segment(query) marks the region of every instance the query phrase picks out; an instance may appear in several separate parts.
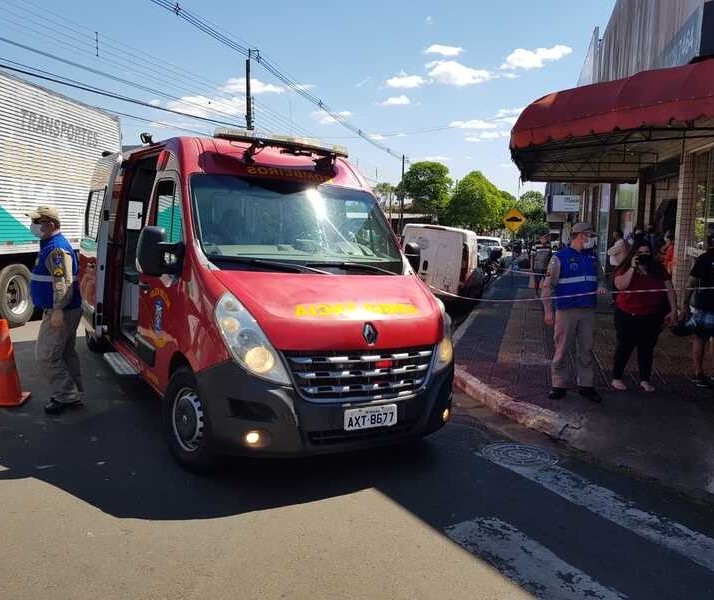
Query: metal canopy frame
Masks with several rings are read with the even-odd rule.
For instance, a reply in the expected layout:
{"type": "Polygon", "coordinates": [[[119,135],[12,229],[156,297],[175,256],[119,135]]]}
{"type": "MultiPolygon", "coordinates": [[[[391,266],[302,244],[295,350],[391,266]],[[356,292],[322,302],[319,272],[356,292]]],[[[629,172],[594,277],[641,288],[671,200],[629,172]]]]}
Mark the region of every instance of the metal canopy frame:
{"type": "Polygon", "coordinates": [[[581,183],[635,183],[642,169],[653,166],[683,151],[686,143],[691,140],[708,139],[714,142],[714,124],[695,126],[693,122],[681,126],[657,127],[643,127],[626,130],[615,129],[605,133],[592,133],[587,136],[547,142],[522,148],[511,148],[512,158],[520,170],[522,181],[547,181],[581,183]]]}

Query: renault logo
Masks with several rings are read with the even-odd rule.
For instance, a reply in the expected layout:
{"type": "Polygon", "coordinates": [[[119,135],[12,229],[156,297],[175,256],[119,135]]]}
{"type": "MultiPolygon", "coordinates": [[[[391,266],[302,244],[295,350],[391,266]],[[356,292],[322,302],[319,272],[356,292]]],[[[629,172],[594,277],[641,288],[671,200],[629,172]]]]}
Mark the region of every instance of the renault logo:
{"type": "Polygon", "coordinates": [[[378,333],[376,329],[370,322],[364,324],[363,331],[363,337],[367,343],[367,344],[372,345],[376,343],[378,337],[378,333]]]}

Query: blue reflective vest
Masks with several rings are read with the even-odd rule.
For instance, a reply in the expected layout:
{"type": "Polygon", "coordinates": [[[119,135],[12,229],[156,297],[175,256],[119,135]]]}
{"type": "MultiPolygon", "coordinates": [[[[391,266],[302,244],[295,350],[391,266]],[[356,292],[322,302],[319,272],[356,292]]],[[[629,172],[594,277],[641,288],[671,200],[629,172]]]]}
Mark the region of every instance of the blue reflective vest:
{"type": "MultiPolygon", "coordinates": [[[[79,290],[78,271],[78,262],[74,250],[63,234],[59,233],[48,239],[40,240],[40,250],[37,262],[32,271],[30,288],[32,301],[36,307],[43,309],[52,309],[54,305],[53,280],[53,274],[47,268],[47,259],[54,251],[59,249],[69,253],[72,259],[72,269],[73,283],[72,298],[65,309],[73,309],[81,307],[81,299],[79,290]]],[[[60,261],[61,258],[58,253],[56,260],[53,256],[53,268],[64,271],[64,263],[60,261]]]]}
{"type": "Polygon", "coordinates": [[[560,277],[554,293],[556,309],[561,310],[575,308],[595,308],[597,300],[594,294],[585,296],[566,298],[559,297],[597,291],[597,258],[593,250],[585,250],[579,252],[569,247],[555,253],[560,263],[560,277]]]}

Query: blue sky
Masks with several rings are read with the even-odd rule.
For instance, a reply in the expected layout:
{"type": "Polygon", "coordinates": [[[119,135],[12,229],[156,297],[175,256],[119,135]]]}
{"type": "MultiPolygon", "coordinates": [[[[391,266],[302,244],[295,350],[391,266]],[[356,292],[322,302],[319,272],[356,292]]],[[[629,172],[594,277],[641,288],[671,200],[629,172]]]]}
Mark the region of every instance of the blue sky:
{"type": "MultiPolygon", "coordinates": [[[[575,86],[594,27],[605,28],[615,0],[576,2],[569,0],[513,0],[504,3],[469,0],[337,3],[286,1],[247,3],[224,0],[187,0],[179,5],[216,25],[246,46],[254,48],[352,123],[412,161],[428,159],[444,161],[455,180],[472,170],[482,170],[499,188],[518,193],[518,177],[508,152],[508,134],[518,109],[549,92],[575,86]]],[[[158,91],[161,95],[139,89],[0,40],[0,64],[11,60],[168,108],[244,124],[244,58],[149,0],[126,0],[120,3],[91,0],[0,0],[0,37],[158,91]],[[99,33],[99,58],[95,46],[95,31],[99,33]]],[[[256,127],[263,131],[308,135],[348,147],[352,159],[366,176],[398,183],[401,162],[362,140],[283,85],[259,65],[254,65],[252,75],[257,106],[256,127]]],[[[150,130],[157,139],[183,133],[172,125],[209,134],[213,125],[47,83],[42,84],[95,105],[146,119],[121,118],[125,145],[138,143],[138,132],[150,130]]],[[[543,185],[525,183],[520,192],[543,185]]]]}

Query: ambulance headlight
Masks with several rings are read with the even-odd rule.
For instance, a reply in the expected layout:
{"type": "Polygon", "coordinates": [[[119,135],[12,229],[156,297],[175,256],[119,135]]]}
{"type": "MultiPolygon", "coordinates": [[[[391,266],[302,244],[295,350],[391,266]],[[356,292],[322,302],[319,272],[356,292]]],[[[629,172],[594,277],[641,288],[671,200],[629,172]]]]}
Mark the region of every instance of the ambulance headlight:
{"type": "Polygon", "coordinates": [[[435,371],[440,371],[450,365],[453,360],[452,324],[451,318],[446,311],[443,302],[437,298],[437,302],[441,311],[444,325],[443,338],[437,347],[436,354],[435,371]]]}
{"type": "Polygon", "coordinates": [[[233,294],[225,293],[219,300],[215,308],[215,317],[217,325],[226,346],[233,358],[244,368],[251,373],[260,377],[279,384],[290,384],[290,378],[284,366],[272,345],[255,319],[233,294]]]}

